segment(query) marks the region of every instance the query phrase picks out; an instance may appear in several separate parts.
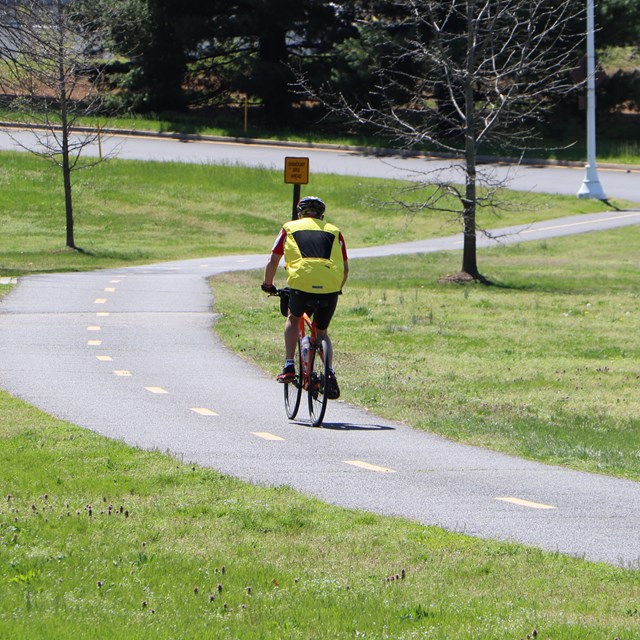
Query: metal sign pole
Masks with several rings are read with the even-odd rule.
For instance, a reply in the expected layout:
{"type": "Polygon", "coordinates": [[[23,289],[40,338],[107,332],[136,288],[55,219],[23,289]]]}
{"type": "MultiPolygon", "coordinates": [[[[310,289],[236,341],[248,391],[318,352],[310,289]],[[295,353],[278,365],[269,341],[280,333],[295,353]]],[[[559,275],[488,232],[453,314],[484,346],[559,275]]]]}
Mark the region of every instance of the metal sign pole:
{"type": "Polygon", "coordinates": [[[300,200],[301,190],[301,184],[293,184],[293,199],[292,216],[292,220],[297,220],[298,218],[297,205],[300,200]]]}

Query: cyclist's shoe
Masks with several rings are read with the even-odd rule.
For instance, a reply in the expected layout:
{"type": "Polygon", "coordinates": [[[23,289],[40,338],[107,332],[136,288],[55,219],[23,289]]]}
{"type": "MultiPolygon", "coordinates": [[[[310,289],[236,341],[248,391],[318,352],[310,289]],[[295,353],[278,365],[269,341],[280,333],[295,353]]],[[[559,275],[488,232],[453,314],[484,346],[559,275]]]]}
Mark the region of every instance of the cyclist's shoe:
{"type": "Polygon", "coordinates": [[[339,398],[340,394],[340,390],[334,373],[330,371],[328,374],[326,384],[326,394],[328,399],[334,400],[339,398]]]}
{"type": "Polygon", "coordinates": [[[289,383],[295,381],[296,377],[296,374],[294,365],[289,365],[284,367],[282,373],[277,375],[276,380],[281,383],[289,383]]]}

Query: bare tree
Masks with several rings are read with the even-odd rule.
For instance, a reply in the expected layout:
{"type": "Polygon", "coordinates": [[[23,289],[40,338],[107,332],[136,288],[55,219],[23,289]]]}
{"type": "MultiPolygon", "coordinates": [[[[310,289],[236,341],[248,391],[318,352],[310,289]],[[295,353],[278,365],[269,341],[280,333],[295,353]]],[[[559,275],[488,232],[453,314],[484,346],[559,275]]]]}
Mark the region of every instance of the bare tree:
{"type": "Polygon", "coordinates": [[[0,0],[0,54],[1,58],[0,89],[19,118],[21,125],[32,132],[36,140],[36,146],[28,146],[15,139],[23,148],[53,162],[61,168],[64,186],[66,222],[66,247],[79,250],[75,243],[72,186],[71,175],[74,170],[91,166],[104,159],[91,160],[81,159],[82,153],[87,146],[95,143],[100,133],[98,129],[78,128],[78,119],[98,113],[102,99],[98,90],[101,79],[101,66],[91,57],[101,37],[95,26],[82,21],[74,12],[75,4],[73,0],[0,0]]]}
{"type": "MultiPolygon", "coordinates": [[[[330,86],[314,92],[307,78],[299,78],[304,90],[324,103],[331,111],[387,137],[407,148],[429,148],[447,152],[458,159],[461,179],[456,183],[449,174],[426,175],[421,184],[430,187],[428,200],[411,207],[450,210],[451,195],[458,204],[453,210],[461,219],[464,237],[461,279],[483,280],[477,266],[476,243],[476,213],[479,207],[495,203],[496,195],[506,184],[478,164],[480,149],[500,153],[525,150],[535,137],[537,120],[548,110],[552,100],[574,89],[569,72],[575,65],[581,38],[575,32],[585,2],[568,0],[391,0],[394,18],[387,32],[394,35],[385,43],[392,51],[378,71],[378,81],[368,97],[358,103],[331,92],[330,86]]],[[[370,28],[371,22],[381,32],[378,16],[362,16],[361,29],[370,28]]]]}

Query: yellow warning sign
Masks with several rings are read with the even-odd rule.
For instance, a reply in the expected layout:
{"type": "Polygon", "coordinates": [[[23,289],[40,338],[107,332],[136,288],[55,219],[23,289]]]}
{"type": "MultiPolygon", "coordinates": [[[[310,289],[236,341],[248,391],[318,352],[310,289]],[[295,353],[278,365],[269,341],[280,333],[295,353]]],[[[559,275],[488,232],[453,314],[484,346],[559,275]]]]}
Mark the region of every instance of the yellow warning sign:
{"type": "Polygon", "coordinates": [[[308,184],[309,180],[309,158],[305,157],[285,157],[285,165],[284,182],[288,184],[308,184]]]}

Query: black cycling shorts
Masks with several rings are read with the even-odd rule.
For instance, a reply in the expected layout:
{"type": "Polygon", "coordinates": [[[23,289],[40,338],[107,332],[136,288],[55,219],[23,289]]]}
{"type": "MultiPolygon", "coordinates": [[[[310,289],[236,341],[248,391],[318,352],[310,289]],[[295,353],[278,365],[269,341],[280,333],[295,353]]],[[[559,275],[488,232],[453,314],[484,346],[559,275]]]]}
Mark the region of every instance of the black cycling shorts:
{"type": "Polygon", "coordinates": [[[319,294],[309,293],[298,290],[291,289],[289,296],[289,310],[292,315],[298,317],[302,316],[305,312],[310,316],[315,308],[315,319],[317,328],[323,331],[327,329],[334,314],[337,304],[339,293],[319,294]]]}

